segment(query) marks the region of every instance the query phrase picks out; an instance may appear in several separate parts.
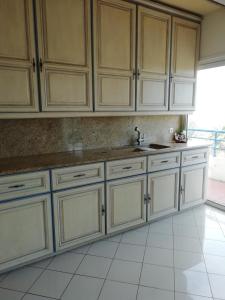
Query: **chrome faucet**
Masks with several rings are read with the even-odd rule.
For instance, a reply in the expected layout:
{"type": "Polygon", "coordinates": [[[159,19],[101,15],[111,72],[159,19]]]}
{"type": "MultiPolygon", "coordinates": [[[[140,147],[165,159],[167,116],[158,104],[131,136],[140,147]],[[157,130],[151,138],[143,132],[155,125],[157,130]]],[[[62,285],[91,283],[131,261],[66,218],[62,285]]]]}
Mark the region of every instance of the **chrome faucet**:
{"type": "Polygon", "coordinates": [[[142,135],[140,130],[136,125],[135,130],[138,134],[137,139],[137,143],[140,147],[144,141],[144,135],[143,133],[142,135]]]}

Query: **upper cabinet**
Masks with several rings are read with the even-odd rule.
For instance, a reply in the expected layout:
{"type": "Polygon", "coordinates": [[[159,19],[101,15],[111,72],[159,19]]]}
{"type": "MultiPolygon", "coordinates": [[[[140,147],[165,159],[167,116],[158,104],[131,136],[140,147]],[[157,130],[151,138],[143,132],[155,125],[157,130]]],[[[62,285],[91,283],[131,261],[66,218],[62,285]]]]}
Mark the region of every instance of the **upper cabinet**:
{"type": "MultiPolygon", "coordinates": [[[[37,117],[49,116],[132,115],[162,113],[188,113],[195,109],[196,68],[198,60],[200,27],[198,22],[171,16],[166,9],[162,12],[135,4],[131,1],[115,0],[0,0],[0,34],[1,38],[0,51],[0,118],[22,117],[17,113],[42,112],[37,117]]],[[[36,114],[24,114],[26,118],[36,114]]]]}
{"type": "Polygon", "coordinates": [[[124,1],[112,0],[94,0],[94,42],[95,72],[95,105],[96,111],[130,111],[135,109],[135,78],[134,74],[135,70],[135,34],[136,28],[135,24],[136,20],[136,5],[124,1]]]}
{"type": "Polygon", "coordinates": [[[17,1],[11,0],[0,0],[0,35],[1,39],[0,46],[0,112],[31,112],[38,111],[38,100],[35,61],[34,33],[33,26],[32,0],[17,1]]]}
{"type": "Polygon", "coordinates": [[[173,18],[172,43],[171,68],[171,78],[170,101],[170,110],[187,111],[194,110],[195,106],[195,98],[196,76],[196,71],[197,63],[199,56],[199,44],[200,28],[200,24],[179,18],[173,18]]]}
{"type": "Polygon", "coordinates": [[[168,110],[168,97],[169,83],[170,51],[171,18],[169,15],[146,8],[142,7],[138,7],[138,42],[137,65],[137,107],[138,111],[156,111],[154,110],[164,111],[168,110]]]}
{"type": "Polygon", "coordinates": [[[43,111],[88,111],[92,110],[92,95],[91,60],[90,11],[90,4],[89,0],[38,0],[37,5],[38,29],[39,53],[40,60],[39,61],[41,84],[41,91],[42,107],[43,111]]]}

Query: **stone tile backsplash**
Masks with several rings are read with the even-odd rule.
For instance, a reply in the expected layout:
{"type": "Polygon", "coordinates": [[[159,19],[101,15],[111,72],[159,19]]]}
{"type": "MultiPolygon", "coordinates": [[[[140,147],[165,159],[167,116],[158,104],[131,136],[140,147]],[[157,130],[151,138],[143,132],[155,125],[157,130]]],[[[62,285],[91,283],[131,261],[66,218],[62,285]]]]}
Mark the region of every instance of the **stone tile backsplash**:
{"type": "Polygon", "coordinates": [[[43,119],[6,120],[0,120],[0,158],[9,157],[22,156],[56,152],[69,151],[79,147],[81,143],[84,149],[125,146],[135,144],[136,134],[133,129],[137,125],[145,135],[146,142],[167,141],[171,140],[172,136],[169,132],[169,128],[173,127],[176,131],[181,125],[181,116],[149,116],[141,117],[107,117],[75,118],[43,119]]]}

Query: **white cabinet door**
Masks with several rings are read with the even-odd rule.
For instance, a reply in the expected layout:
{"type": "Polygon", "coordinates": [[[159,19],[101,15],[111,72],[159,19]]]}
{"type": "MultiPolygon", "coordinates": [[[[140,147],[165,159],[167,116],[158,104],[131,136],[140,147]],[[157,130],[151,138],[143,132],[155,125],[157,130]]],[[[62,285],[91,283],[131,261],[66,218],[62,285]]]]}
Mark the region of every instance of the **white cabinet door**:
{"type": "Polygon", "coordinates": [[[41,91],[42,99],[42,109],[45,111],[88,111],[92,110],[91,59],[90,14],[90,0],[37,0],[38,27],[39,47],[41,61],[40,62],[41,91]]]}
{"type": "Polygon", "coordinates": [[[52,232],[51,209],[50,195],[41,196],[23,199],[0,204],[0,244],[1,242],[0,251],[0,271],[5,269],[10,268],[41,257],[53,252],[52,232]]]}
{"type": "Polygon", "coordinates": [[[136,8],[134,4],[118,0],[94,0],[94,28],[95,80],[95,107],[97,111],[129,111],[134,110],[135,90],[135,75],[133,78],[133,74],[135,67],[135,36],[136,8]]]}
{"type": "Polygon", "coordinates": [[[1,40],[0,45],[0,112],[34,112],[39,110],[38,103],[37,83],[35,63],[34,29],[33,26],[33,13],[32,0],[0,0],[0,36],[1,40]]]}
{"type": "Polygon", "coordinates": [[[170,110],[175,111],[193,111],[195,108],[195,94],[197,62],[198,62],[199,50],[200,24],[179,18],[173,18],[172,46],[171,65],[171,77],[170,100],[170,110]]]}
{"type": "Polygon", "coordinates": [[[179,168],[170,170],[157,172],[148,175],[148,194],[149,198],[148,209],[148,220],[150,220],[167,215],[174,212],[178,211],[178,201],[179,179],[179,168]]]}
{"type": "Polygon", "coordinates": [[[54,193],[54,214],[55,226],[56,248],[58,250],[74,246],[102,236],[105,234],[104,190],[104,183],[91,186],[86,186],[74,189],[56,193],[54,193]]]}
{"type": "Polygon", "coordinates": [[[168,109],[169,71],[170,57],[170,43],[171,21],[171,16],[160,12],[139,6],[138,9],[138,58],[137,95],[137,107],[138,111],[167,111],[168,109]]]}
{"type": "Polygon", "coordinates": [[[205,200],[206,192],[207,170],[207,164],[200,164],[198,165],[190,166],[182,168],[181,175],[180,197],[180,209],[183,209],[188,208],[195,205],[203,203],[205,200]]]}
{"type": "Polygon", "coordinates": [[[122,179],[113,181],[107,183],[107,233],[109,233],[124,229],[146,222],[146,207],[145,203],[146,183],[146,176],[138,176],[132,178],[126,179],[122,179]]]}

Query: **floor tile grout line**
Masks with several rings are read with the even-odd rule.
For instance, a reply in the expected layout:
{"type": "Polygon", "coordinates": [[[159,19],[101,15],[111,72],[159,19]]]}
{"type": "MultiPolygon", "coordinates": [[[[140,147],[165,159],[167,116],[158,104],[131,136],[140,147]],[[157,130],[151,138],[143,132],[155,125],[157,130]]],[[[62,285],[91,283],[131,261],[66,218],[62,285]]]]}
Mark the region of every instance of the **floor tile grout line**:
{"type": "Polygon", "coordinates": [[[221,226],[220,222],[217,217],[215,213],[215,217],[217,221],[222,232],[225,239],[225,234],[223,228],[221,226]]]}
{"type": "Polygon", "coordinates": [[[27,293],[19,300],[23,300],[26,295],[29,295],[41,297],[46,299],[59,300],[59,298],[55,298],[50,296],[46,297],[48,296],[38,295],[40,294],[30,293],[31,292],[27,293]]]}
{"type": "Polygon", "coordinates": [[[55,257],[51,258],[49,263],[42,269],[42,271],[36,279],[28,289],[25,293],[25,295],[20,299],[23,300],[27,293],[28,294],[29,293],[31,289],[38,280],[47,269],[47,268],[50,264],[54,258],[55,257]]]}
{"type": "MultiPolygon", "coordinates": [[[[116,250],[112,258],[112,260],[108,270],[104,279],[103,278],[103,283],[98,295],[97,299],[95,300],[99,300],[100,298],[100,296],[104,287],[105,283],[107,279],[107,277],[111,268],[113,261],[115,260],[116,254],[118,250],[120,244],[119,242],[116,250]]],[[[121,237],[122,239],[122,236],[121,237]]]]}
{"type": "MultiPolygon", "coordinates": [[[[205,258],[205,254],[203,250],[203,248],[200,237],[199,236],[199,241],[201,245],[202,251],[204,262],[204,263],[206,270],[206,275],[208,280],[209,288],[210,286],[211,297],[213,297],[213,294],[211,285],[209,276],[206,264],[205,258]]],[[[194,213],[194,218],[197,225],[197,220],[195,215],[194,213]]]]}
{"type": "Polygon", "coordinates": [[[149,224],[147,235],[146,240],[144,253],[142,263],[141,269],[139,277],[138,286],[136,296],[136,300],[138,300],[138,296],[140,285],[141,277],[143,269],[145,256],[148,243],[147,243],[150,231],[150,227],[151,225],[149,224]]]}
{"type": "Polygon", "coordinates": [[[75,272],[70,275],[72,275],[71,278],[66,286],[60,296],[60,300],[62,298],[65,292],[69,286],[71,282],[74,278],[76,276],[76,272],[81,264],[84,260],[87,255],[88,254],[83,254],[83,257],[80,262],[77,266],[74,271],[75,272]]]}
{"type": "Polygon", "coordinates": [[[45,271],[45,269],[41,269],[43,270],[41,272],[31,285],[27,290],[26,289],[25,295],[20,299],[23,300],[27,292],[28,294],[30,290],[41,276],[45,271]]]}

